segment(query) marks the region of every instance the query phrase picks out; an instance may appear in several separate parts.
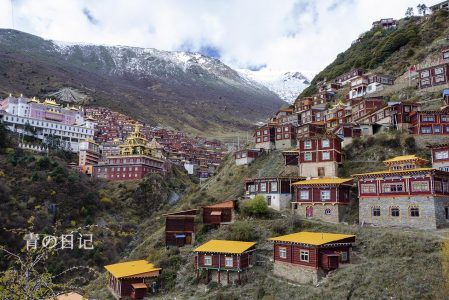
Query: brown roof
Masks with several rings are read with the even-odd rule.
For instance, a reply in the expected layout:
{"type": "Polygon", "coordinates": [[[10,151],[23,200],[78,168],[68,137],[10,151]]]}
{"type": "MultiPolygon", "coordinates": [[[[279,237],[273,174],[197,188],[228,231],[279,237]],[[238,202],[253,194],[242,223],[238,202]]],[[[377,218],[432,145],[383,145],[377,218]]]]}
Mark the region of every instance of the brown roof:
{"type": "Polygon", "coordinates": [[[196,209],[191,209],[193,210],[188,210],[182,211],[171,213],[163,214],[163,216],[195,216],[198,210],[196,209]]]}
{"type": "Polygon", "coordinates": [[[206,206],[203,207],[207,208],[234,208],[235,206],[235,201],[233,200],[227,200],[229,201],[225,201],[218,203],[206,206]]]}
{"type": "Polygon", "coordinates": [[[148,286],[144,283],[132,283],[131,286],[135,289],[148,288],[148,286]]]}

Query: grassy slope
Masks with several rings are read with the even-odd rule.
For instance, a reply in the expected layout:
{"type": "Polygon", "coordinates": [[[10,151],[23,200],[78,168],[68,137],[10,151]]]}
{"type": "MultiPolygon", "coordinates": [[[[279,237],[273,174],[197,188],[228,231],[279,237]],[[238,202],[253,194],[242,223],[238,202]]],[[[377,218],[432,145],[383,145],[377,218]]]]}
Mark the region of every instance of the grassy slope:
{"type": "MultiPolygon", "coordinates": [[[[93,233],[95,249],[91,251],[62,251],[47,261],[46,266],[53,275],[73,266],[89,266],[101,272],[104,265],[118,260],[139,244],[143,236],[139,234],[145,228],[152,225],[156,211],[166,210],[170,207],[169,200],[174,193],[181,195],[193,185],[190,179],[185,173],[177,168],[173,168],[173,173],[165,178],[156,175],[139,182],[119,183],[108,183],[104,181],[94,180],[67,168],[67,161],[76,161],[77,157],[68,157],[52,152],[48,157],[26,152],[12,148],[2,148],[0,142],[0,244],[16,254],[24,246],[23,235],[10,230],[25,229],[25,232],[47,233],[59,235],[87,225],[99,225],[99,227],[90,227],[82,233],[93,233]],[[58,212],[54,215],[48,208],[50,203],[57,204],[58,212]]],[[[0,270],[6,269],[11,261],[0,251],[0,270]]],[[[89,275],[85,273],[85,279],[89,281],[89,275]]],[[[80,275],[71,273],[70,276],[80,275]]]]}
{"type": "Polygon", "coordinates": [[[406,72],[408,66],[420,63],[429,58],[437,58],[440,47],[449,44],[447,37],[449,33],[449,27],[446,26],[449,19],[449,13],[442,11],[425,18],[419,17],[414,17],[410,19],[401,19],[397,30],[384,30],[377,28],[372,29],[364,34],[360,41],[354,44],[344,52],[339,54],[335,60],[322,71],[312,80],[311,85],[300,96],[309,96],[317,91],[316,83],[324,79],[330,80],[354,68],[362,68],[368,71],[377,71],[395,76],[399,76],[406,72]]]}
{"type": "MultiPolygon", "coordinates": [[[[265,219],[244,218],[240,216],[235,224],[215,230],[210,230],[202,226],[198,219],[196,245],[176,249],[166,250],[163,243],[163,231],[164,221],[159,212],[152,225],[140,232],[145,238],[143,242],[130,251],[129,258],[147,258],[163,268],[163,290],[159,293],[158,298],[165,299],[258,299],[338,299],[347,298],[362,299],[412,298],[429,299],[441,296],[441,277],[440,242],[446,231],[429,232],[400,229],[361,228],[356,225],[333,224],[303,220],[291,215],[287,210],[283,212],[273,212],[265,219]],[[357,235],[352,264],[332,273],[318,287],[289,283],[272,275],[272,246],[266,239],[272,236],[294,232],[301,230],[353,233],[357,235]],[[258,241],[258,263],[250,272],[251,282],[239,287],[228,288],[220,287],[213,283],[206,285],[197,282],[194,276],[193,256],[191,250],[199,244],[213,238],[258,241]]],[[[256,176],[260,173],[268,176],[278,174],[282,169],[282,156],[278,151],[258,159],[249,167],[235,167],[232,157],[228,157],[220,170],[218,175],[201,187],[193,188],[189,194],[169,211],[197,207],[210,203],[231,198],[237,198],[243,195],[242,180],[246,177],[256,176]]],[[[398,138],[393,134],[383,134],[372,141],[360,140],[355,146],[346,148],[347,157],[351,151],[351,159],[377,161],[366,163],[345,163],[342,172],[380,169],[384,158],[402,153],[405,139],[398,138]],[[366,151],[367,142],[372,150],[366,151]]],[[[91,294],[102,299],[108,297],[104,276],[89,288],[97,291],[91,294]]],[[[417,152],[425,152],[421,148],[417,152]]]]}

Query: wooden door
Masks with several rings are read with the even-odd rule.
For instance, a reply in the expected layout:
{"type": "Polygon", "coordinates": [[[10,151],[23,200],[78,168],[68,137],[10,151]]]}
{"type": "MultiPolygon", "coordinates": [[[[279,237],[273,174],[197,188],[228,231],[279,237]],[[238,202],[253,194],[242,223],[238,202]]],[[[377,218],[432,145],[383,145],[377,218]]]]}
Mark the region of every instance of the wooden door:
{"type": "Polygon", "coordinates": [[[323,167],[318,167],[318,177],[324,177],[325,175],[325,168],[323,167]]]}
{"type": "Polygon", "coordinates": [[[309,218],[313,217],[313,207],[311,206],[307,206],[306,209],[306,217],[309,218]]]}

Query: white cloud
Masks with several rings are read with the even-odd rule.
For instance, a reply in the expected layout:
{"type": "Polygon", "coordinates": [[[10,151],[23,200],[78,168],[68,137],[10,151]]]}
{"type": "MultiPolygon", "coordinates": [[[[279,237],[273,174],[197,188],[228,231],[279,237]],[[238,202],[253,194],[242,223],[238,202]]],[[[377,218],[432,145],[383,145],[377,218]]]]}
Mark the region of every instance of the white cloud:
{"type": "MultiPolygon", "coordinates": [[[[177,0],[135,0],[131,1],[121,0],[68,0],[64,1],[44,0],[13,0],[14,28],[50,39],[65,41],[116,45],[116,44],[172,50],[187,49],[197,51],[204,47],[210,47],[220,51],[221,59],[226,63],[238,68],[247,68],[252,66],[263,65],[273,69],[300,71],[311,77],[332,61],[338,53],[344,51],[358,35],[370,28],[373,21],[385,17],[402,18],[407,7],[414,7],[423,0],[298,0],[219,0],[215,1],[201,0],[191,1],[177,0]]],[[[10,0],[0,0],[0,27],[12,28],[10,0]]],[[[432,0],[431,5],[439,0],[432,0]]]]}

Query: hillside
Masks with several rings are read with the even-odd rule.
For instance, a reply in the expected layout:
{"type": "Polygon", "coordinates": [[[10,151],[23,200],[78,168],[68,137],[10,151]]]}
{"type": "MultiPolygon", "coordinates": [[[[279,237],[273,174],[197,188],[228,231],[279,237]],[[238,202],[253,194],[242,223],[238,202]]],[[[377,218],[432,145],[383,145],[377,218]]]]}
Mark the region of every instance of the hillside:
{"type": "MultiPolygon", "coordinates": [[[[146,258],[163,268],[163,288],[156,298],[165,299],[181,298],[186,299],[363,299],[386,299],[390,298],[405,299],[444,299],[444,285],[441,280],[443,259],[441,244],[445,231],[429,232],[412,230],[360,227],[351,221],[349,225],[338,225],[300,219],[285,211],[281,213],[273,211],[268,216],[261,218],[248,217],[240,213],[236,223],[213,230],[204,227],[198,219],[197,228],[196,245],[167,250],[163,243],[164,218],[159,214],[154,225],[141,232],[145,237],[145,241],[135,247],[126,258],[131,259],[146,258]],[[272,246],[267,237],[294,232],[301,230],[349,233],[357,235],[357,241],[353,251],[353,263],[330,274],[328,278],[317,286],[300,285],[287,282],[272,276],[272,246]],[[192,251],[197,245],[214,238],[254,241],[258,243],[257,265],[250,270],[251,282],[240,287],[226,288],[212,283],[205,285],[196,281],[194,271],[192,251]]],[[[282,156],[278,151],[258,158],[250,167],[236,166],[232,158],[228,157],[221,168],[218,175],[201,187],[196,187],[169,211],[193,208],[223,200],[241,197],[244,193],[242,179],[260,174],[267,176],[275,175],[282,171],[282,156]]],[[[383,155],[396,155],[405,144],[405,140],[399,140],[394,136],[383,136],[369,142],[376,149],[384,149],[384,154],[363,156],[363,146],[345,148],[345,154],[354,160],[369,159],[371,165],[364,168],[378,169],[383,155]]],[[[92,296],[103,299],[110,296],[105,288],[105,277],[103,276],[87,288],[92,296]]],[[[355,165],[344,165],[343,171],[355,165]]],[[[366,140],[361,140],[360,144],[365,146],[366,140]]],[[[357,210],[357,206],[353,206],[353,210],[357,210]]]]}
{"type": "MultiPolygon", "coordinates": [[[[36,260],[39,254],[33,255],[24,249],[25,244],[24,237],[29,233],[48,234],[58,236],[72,232],[83,234],[93,233],[94,250],[88,250],[62,250],[52,253],[36,266],[36,270],[56,275],[75,267],[64,276],[58,276],[52,280],[55,284],[71,285],[77,287],[82,286],[98,276],[98,272],[102,272],[105,264],[119,260],[128,253],[131,244],[139,242],[143,237],[137,233],[152,224],[154,214],[172,206],[173,202],[194,185],[183,171],[175,167],[172,173],[163,178],[159,175],[150,176],[141,181],[114,184],[99,180],[93,180],[84,175],[70,169],[67,164],[78,158],[66,152],[51,152],[48,156],[22,151],[16,147],[14,137],[8,138],[0,124],[0,222],[0,283],[0,295],[5,296],[4,284],[12,284],[7,273],[2,273],[12,267],[24,268],[14,257],[1,250],[3,248],[22,257],[25,262],[29,253],[36,260]]],[[[35,294],[40,296],[49,295],[46,288],[47,294],[35,294]]],[[[20,282],[23,278],[19,278],[15,283],[20,282]]],[[[32,281],[37,282],[33,274],[32,281]]],[[[16,288],[24,293],[23,288],[16,288]]]]}
{"type": "Polygon", "coordinates": [[[399,76],[405,73],[409,66],[421,63],[428,59],[437,55],[439,48],[443,45],[448,45],[449,28],[447,25],[449,21],[449,12],[441,10],[433,14],[423,17],[413,17],[400,20],[397,28],[393,30],[384,30],[380,28],[374,28],[369,31],[364,33],[345,51],[337,55],[337,58],[314,77],[309,87],[303,91],[299,97],[308,96],[314,94],[317,90],[316,84],[324,79],[331,80],[349,71],[354,68],[361,68],[367,71],[377,71],[388,75],[399,76]]]}
{"type": "Polygon", "coordinates": [[[159,124],[196,133],[200,132],[208,134],[243,130],[272,113],[285,103],[275,94],[262,85],[241,76],[237,72],[218,60],[195,53],[162,51],[151,49],[121,46],[106,46],[71,44],[51,41],[22,32],[6,29],[0,29],[0,96],[5,97],[9,94],[44,97],[67,87],[74,89],[91,99],[90,105],[105,106],[125,113],[152,125],[159,124]]]}

